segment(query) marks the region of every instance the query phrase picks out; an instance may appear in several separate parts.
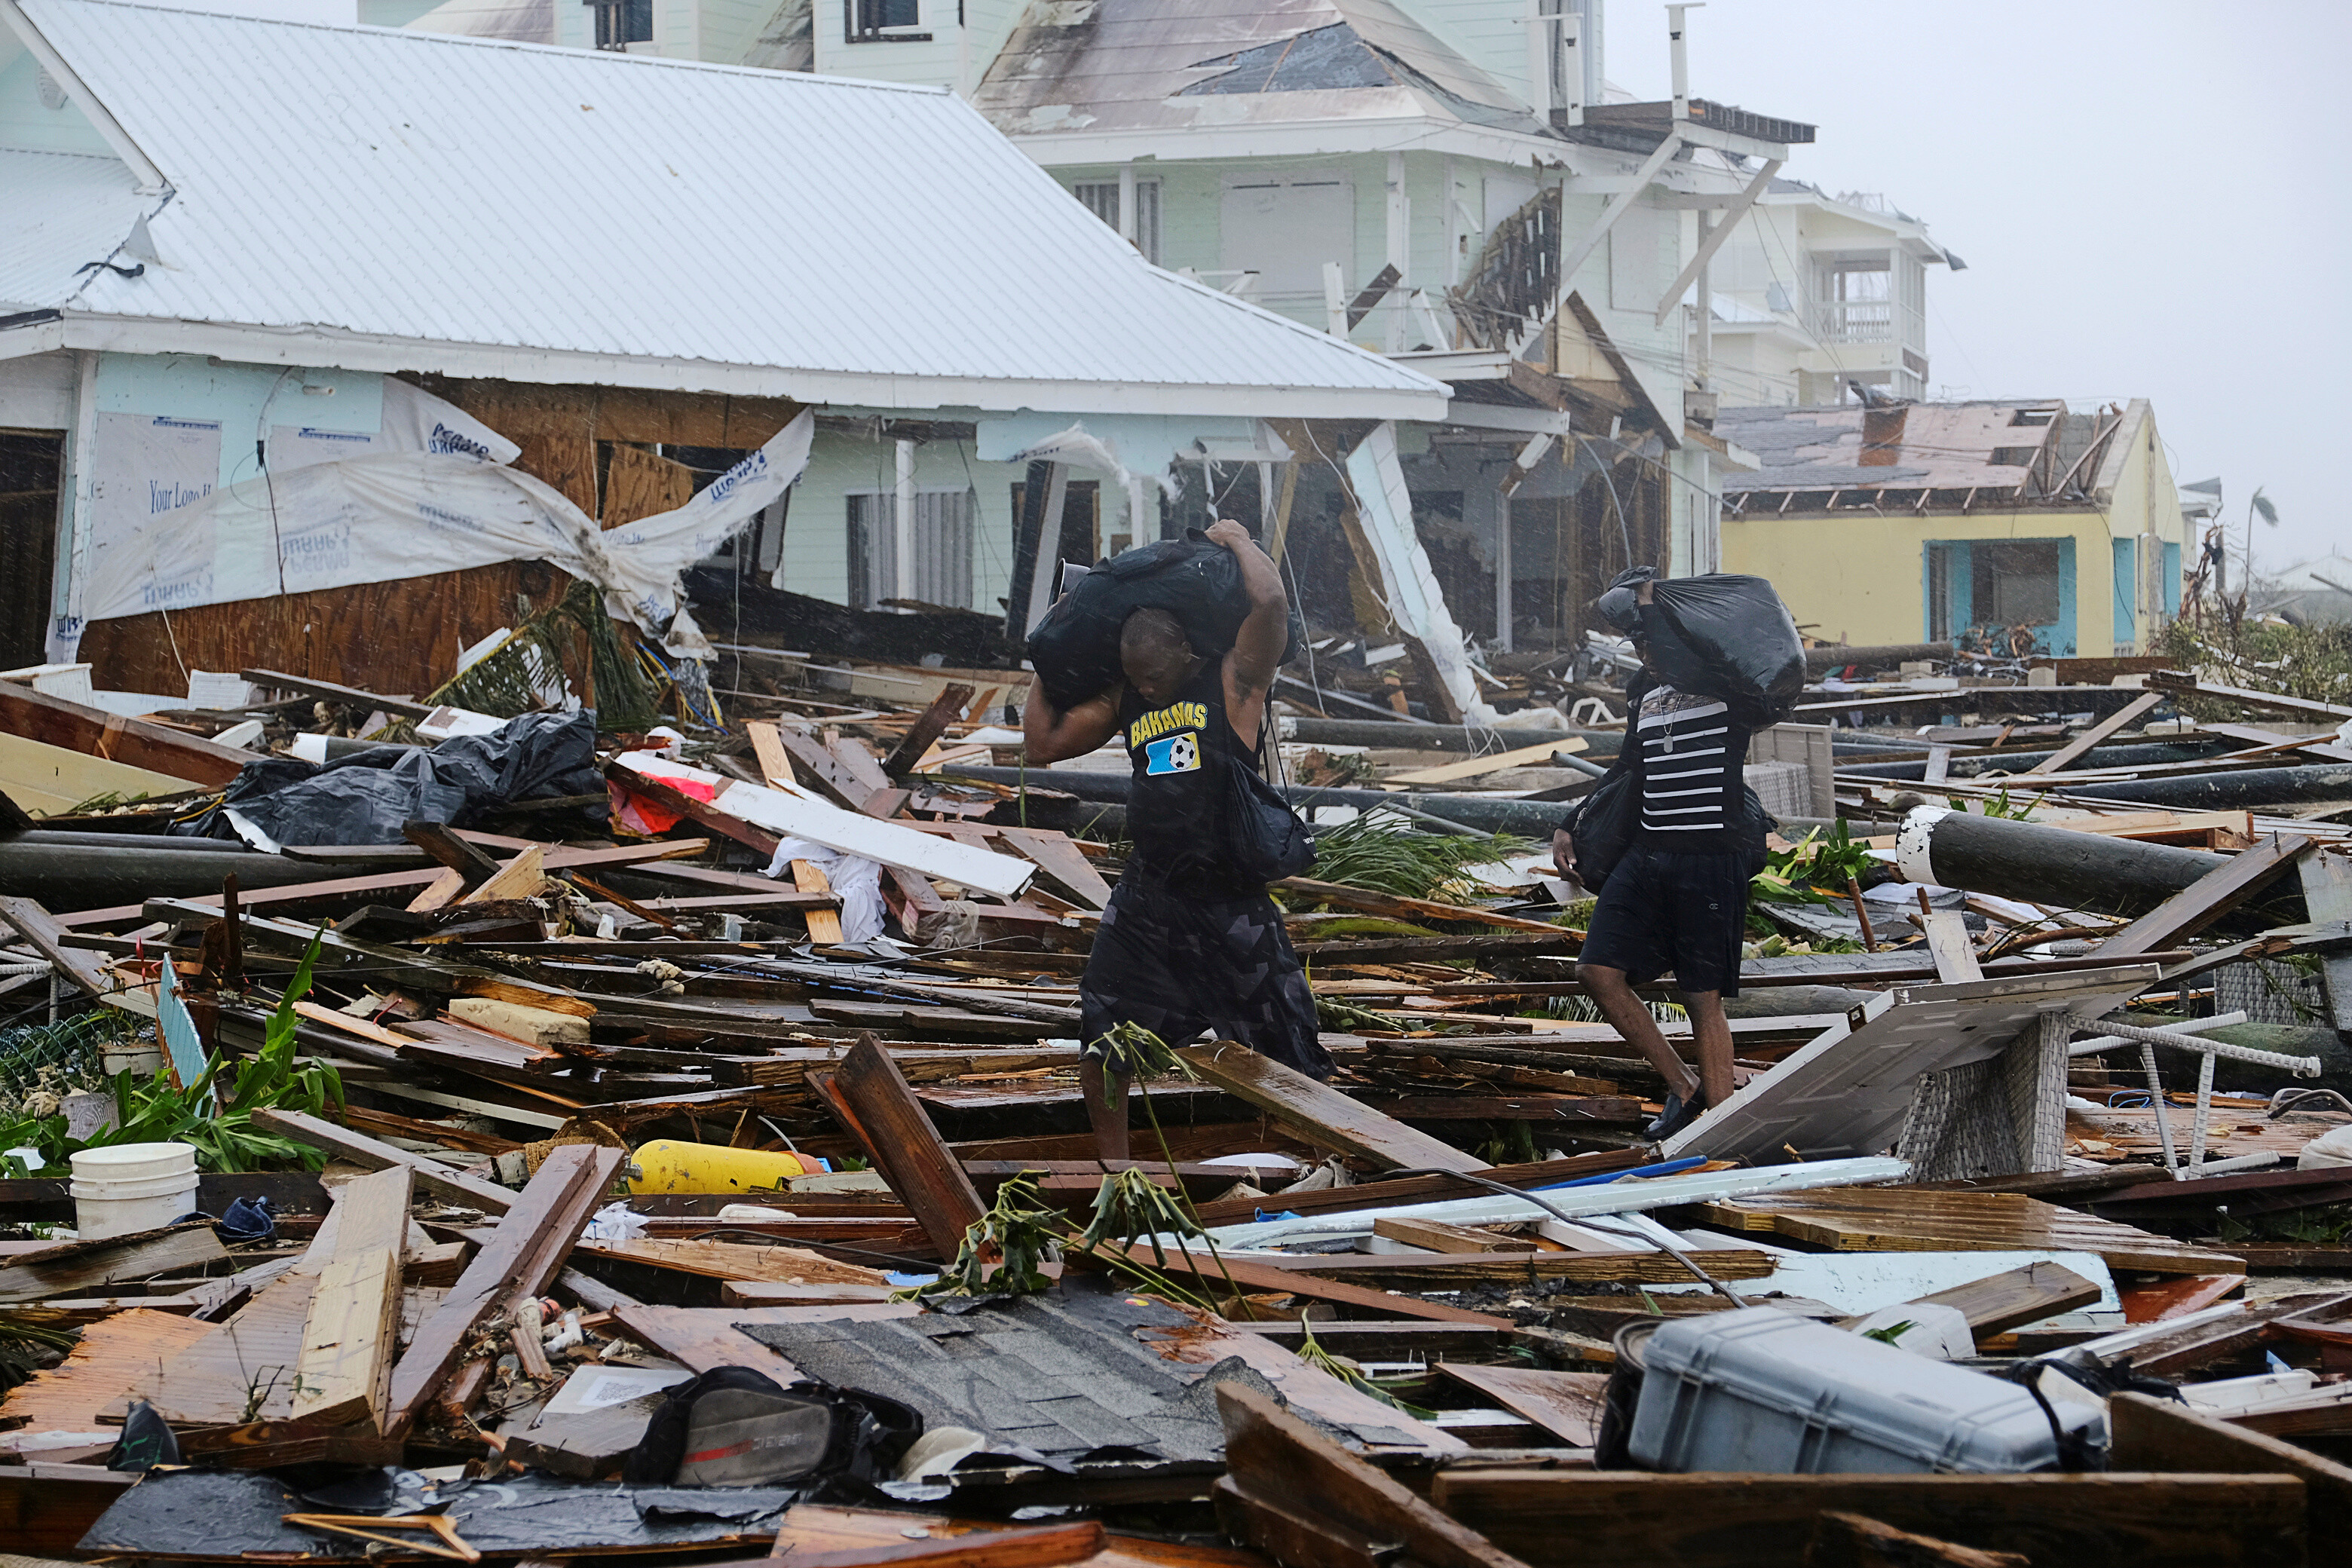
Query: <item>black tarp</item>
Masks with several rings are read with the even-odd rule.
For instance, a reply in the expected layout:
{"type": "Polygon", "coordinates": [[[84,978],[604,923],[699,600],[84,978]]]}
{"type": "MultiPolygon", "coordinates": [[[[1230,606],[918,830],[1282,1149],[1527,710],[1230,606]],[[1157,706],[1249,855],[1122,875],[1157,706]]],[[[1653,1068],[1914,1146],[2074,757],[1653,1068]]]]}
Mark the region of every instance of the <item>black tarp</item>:
{"type": "MultiPolygon", "coordinates": [[[[272,757],[247,763],[214,807],[173,829],[177,834],[228,839],[240,837],[226,815],[231,809],[279,844],[387,844],[403,842],[402,825],[418,818],[466,827],[488,809],[520,802],[602,793],[605,785],[596,760],[594,713],[522,714],[489,734],[450,738],[433,747],[380,746],[316,765],[292,758],[272,757]]],[[[585,809],[598,816],[605,809],[599,805],[585,809]]]]}

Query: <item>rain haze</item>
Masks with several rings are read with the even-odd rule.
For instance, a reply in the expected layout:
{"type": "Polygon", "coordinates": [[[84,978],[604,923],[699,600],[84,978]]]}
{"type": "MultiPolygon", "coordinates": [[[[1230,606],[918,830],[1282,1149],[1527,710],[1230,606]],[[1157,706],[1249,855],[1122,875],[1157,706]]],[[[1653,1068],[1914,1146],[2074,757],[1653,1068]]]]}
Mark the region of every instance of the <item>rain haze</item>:
{"type": "MultiPolygon", "coordinates": [[[[2352,8],[2332,4],[2033,4],[2000,0],[1964,7],[1853,0],[1719,1],[1688,15],[1693,91],[1820,127],[1784,173],[1832,192],[1872,192],[1926,222],[1969,266],[1928,278],[1931,397],[2064,396],[2078,411],[2139,395],[2150,399],[2179,481],[2221,478],[2234,555],[2257,486],[2278,506],[2279,526],[2254,525],[2257,573],[2345,548],[2329,376],[2352,350],[2352,298],[2340,262],[2352,228],[2328,125],[2342,63],[2352,55],[2352,8]]],[[[1608,77],[1640,100],[1668,94],[1664,8],[1619,4],[1609,12],[1608,77]]]]}

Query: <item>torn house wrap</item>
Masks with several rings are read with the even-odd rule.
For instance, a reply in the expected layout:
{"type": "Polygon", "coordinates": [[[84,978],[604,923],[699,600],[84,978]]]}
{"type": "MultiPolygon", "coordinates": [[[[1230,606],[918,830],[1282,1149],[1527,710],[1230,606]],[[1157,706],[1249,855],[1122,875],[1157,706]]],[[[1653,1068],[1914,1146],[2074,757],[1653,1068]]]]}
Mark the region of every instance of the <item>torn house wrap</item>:
{"type": "Polygon", "coordinates": [[[428,442],[425,449],[367,451],[238,482],[152,519],[119,536],[92,541],[82,599],[87,621],[396,579],[517,560],[539,559],[604,588],[610,612],[660,637],[673,655],[708,656],[708,645],[683,608],[676,583],[680,570],[713,552],[799,478],[808,460],[814,418],[803,412],[769,441],[677,509],[606,531],[552,487],[497,459],[511,444],[453,439],[428,442]]]}

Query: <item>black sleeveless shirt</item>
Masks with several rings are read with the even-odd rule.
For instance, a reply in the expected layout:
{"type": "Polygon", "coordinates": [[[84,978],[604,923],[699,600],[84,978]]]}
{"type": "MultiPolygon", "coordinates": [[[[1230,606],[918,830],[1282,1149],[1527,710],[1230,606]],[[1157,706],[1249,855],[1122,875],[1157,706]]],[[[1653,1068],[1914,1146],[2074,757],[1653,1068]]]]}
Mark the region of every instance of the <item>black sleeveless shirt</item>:
{"type": "Polygon", "coordinates": [[[1228,897],[1260,890],[1239,881],[1224,861],[1223,806],[1226,786],[1224,765],[1229,757],[1248,768],[1256,766],[1256,749],[1235,734],[1225,711],[1222,659],[1209,659],[1181,685],[1170,701],[1151,707],[1129,686],[1122,698],[1118,714],[1133,772],[1128,804],[1129,832],[1135,847],[1134,866],[1166,881],[1175,890],[1201,896],[1228,897]]]}

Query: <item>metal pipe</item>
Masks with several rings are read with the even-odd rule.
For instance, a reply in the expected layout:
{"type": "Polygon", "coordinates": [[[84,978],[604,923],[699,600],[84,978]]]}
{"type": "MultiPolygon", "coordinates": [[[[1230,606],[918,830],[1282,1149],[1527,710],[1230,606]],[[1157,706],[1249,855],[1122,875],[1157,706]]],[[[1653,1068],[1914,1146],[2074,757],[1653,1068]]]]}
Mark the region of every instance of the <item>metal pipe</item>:
{"type": "MultiPolygon", "coordinates": [[[[2146,1047],[2160,1045],[2198,1052],[2210,1058],[2221,1057],[2290,1071],[2298,1078],[2318,1078],[2324,1068],[2317,1056],[2295,1057],[2232,1045],[2223,1041],[2204,1039],[2174,1031],[2160,1030],[2107,1021],[2096,1022],[2077,1020],[2077,1026],[2100,1029],[2126,1041],[2136,1041],[2146,1047]]],[[[2153,1063],[2152,1050],[2147,1058],[2153,1063]]]]}

